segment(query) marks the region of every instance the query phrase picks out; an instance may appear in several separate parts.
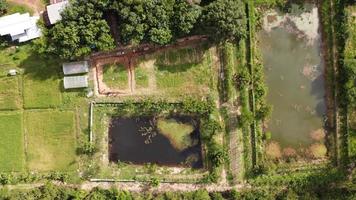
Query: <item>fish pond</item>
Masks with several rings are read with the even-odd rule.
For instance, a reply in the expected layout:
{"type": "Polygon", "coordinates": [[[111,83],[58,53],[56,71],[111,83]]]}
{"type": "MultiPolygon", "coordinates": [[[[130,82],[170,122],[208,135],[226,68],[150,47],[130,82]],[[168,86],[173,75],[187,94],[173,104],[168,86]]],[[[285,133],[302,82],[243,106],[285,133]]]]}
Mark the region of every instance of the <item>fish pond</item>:
{"type": "Polygon", "coordinates": [[[319,26],[318,12],[316,7],[308,4],[303,8],[293,5],[291,13],[282,13],[274,10],[270,12],[265,16],[262,30],[258,33],[259,41],[259,46],[262,53],[262,58],[265,69],[265,76],[268,89],[268,95],[267,100],[273,107],[271,119],[266,123],[265,127],[266,131],[271,133],[271,139],[267,146],[266,153],[271,157],[276,159],[293,156],[298,157],[323,158],[326,154],[326,148],[324,144],[325,133],[324,126],[324,118],[326,111],[325,99],[324,72],[324,66],[321,54],[321,42],[318,30],[319,26]]]}
{"type": "Polygon", "coordinates": [[[175,166],[183,166],[195,168],[203,168],[201,145],[199,127],[198,121],[188,116],[162,117],[155,117],[151,116],[145,117],[141,116],[139,117],[116,117],[112,118],[109,130],[109,158],[110,162],[123,162],[137,164],[153,163],[158,165],[175,166]]]}

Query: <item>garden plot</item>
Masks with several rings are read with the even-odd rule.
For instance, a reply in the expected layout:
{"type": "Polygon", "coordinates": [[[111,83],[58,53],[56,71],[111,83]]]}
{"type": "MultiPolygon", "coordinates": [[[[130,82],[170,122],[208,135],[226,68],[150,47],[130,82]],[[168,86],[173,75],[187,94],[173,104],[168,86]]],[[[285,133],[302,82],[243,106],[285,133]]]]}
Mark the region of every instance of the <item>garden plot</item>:
{"type": "Polygon", "coordinates": [[[212,63],[212,50],[202,46],[198,46],[196,47],[189,47],[177,49],[170,49],[158,52],[151,55],[145,55],[138,59],[135,69],[135,75],[136,89],[138,92],[143,88],[143,93],[157,93],[174,97],[186,94],[196,94],[201,95],[208,94],[211,88],[211,84],[215,75],[212,63]],[[142,74],[148,74],[148,77],[142,76],[142,74]]]}
{"type": "Polygon", "coordinates": [[[25,128],[27,136],[27,142],[28,168],[32,171],[47,171],[54,170],[69,171],[75,167],[76,149],[76,139],[74,117],[74,113],[69,111],[30,111],[25,113],[25,128]]]}
{"type": "Polygon", "coordinates": [[[22,114],[15,112],[9,113],[1,113],[0,116],[0,172],[19,171],[23,170],[24,162],[24,139],[22,131],[22,114]]]}
{"type": "Polygon", "coordinates": [[[21,106],[21,97],[19,87],[19,81],[17,77],[2,77],[4,78],[0,78],[0,110],[15,110],[20,108],[21,106]]]}
{"type": "Polygon", "coordinates": [[[105,64],[103,67],[103,81],[106,85],[108,87],[111,89],[116,90],[128,90],[129,88],[129,73],[127,68],[123,64],[119,63],[115,64],[105,64]]]}

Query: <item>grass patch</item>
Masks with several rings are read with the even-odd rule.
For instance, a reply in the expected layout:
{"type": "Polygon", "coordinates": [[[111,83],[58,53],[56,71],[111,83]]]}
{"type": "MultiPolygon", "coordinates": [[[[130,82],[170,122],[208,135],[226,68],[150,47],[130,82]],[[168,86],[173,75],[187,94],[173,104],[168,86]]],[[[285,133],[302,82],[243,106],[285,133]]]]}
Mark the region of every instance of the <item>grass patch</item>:
{"type": "Polygon", "coordinates": [[[18,78],[16,77],[3,77],[5,78],[0,78],[0,110],[15,110],[20,108],[21,102],[18,80],[18,78]]]}
{"type": "Polygon", "coordinates": [[[135,76],[136,88],[147,88],[149,84],[148,73],[148,71],[142,67],[136,67],[134,71],[135,71],[135,76]]]}
{"type": "Polygon", "coordinates": [[[158,56],[155,65],[155,72],[156,76],[157,88],[162,90],[172,95],[179,95],[187,93],[187,90],[190,93],[206,93],[208,92],[213,73],[211,61],[210,52],[204,49],[199,48],[193,49],[187,48],[189,49],[184,49],[170,50],[159,55],[158,56]]]}
{"type": "Polygon", "coordinates": [[[13,113],[9,114],[0,114],[0,167],[0,171],[19,171],[23,170],[24,160],[23,134],[22,133],[22,118],[21,114],[17,113],[13,113]]]}
{"type": "Polygon", "coordinates": [[[61,103],[61,90],[63,86],[60,83],[60,78],[59,74],[60,66],[59,60],[53,59],[55,60],[50,59],[40,58],[32,55],[24,61],[20,66],[25,69],[24,80],[24,108],[53,108],[59,106],[61,103]]]}
{"type": "Polygon", "coordinates": [[[29,7],[25,5],[21,4],[19,4],[12,2],[8,2],[7,15],[13,14],[18,12],[19,13],[24,14],[22,13],[27,13],[27,12],[31,14],[29,15],[33,15],[34,11],[29,7]]]}
{"type": "Polygon", "coordinates": [[[157,127],[161,133],[169,139],[171,144],[177,149],[179,150],[183,150],[187,148],[192,145],[192,140],[189,135],[193,132],[194,128],[191,124],[180,123],[173,119],[161,119],[163,118],[157,120],[157,127]]]}
{"type": "Polygon", "coordinates": [[[123,90],[124,89],[128,89],[128,72],[126,68],[123,64],[106,64],[108,65],[104,65],[103,72],[103,80],[106,85],[111,88],[115,89],[119,89],[123,90]]]}
{"type": "Polygon", "coordinates": [[[69,111],[43,111],[41,112],[26,112],[25,116],[28,145],[28,167],[30,170],[47,171],[53,170],[68,171],[75,168],[76,148],[76,138],[74,120],[74,113],[69,111]]]}

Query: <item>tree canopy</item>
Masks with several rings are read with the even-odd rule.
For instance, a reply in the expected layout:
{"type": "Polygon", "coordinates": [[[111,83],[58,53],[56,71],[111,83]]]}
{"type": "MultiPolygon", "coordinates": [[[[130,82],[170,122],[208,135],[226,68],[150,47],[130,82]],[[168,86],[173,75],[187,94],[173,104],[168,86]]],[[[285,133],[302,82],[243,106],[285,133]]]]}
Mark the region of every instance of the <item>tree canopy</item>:
{"type": "Polygon", "coordinates": [[[220,0],[210,1],[205,5],[200,5],[196,1],[177,0],[82,0],[73,0],[62,14],[62,20],[53,27],[48,29],[44,28],[44,37],[37,41],[39,52],[56,54],[63,58],[70,59],[88,55],[93,52],[114,49],[114,41],[110,31],[109,23],[105,19],[111,14],[116,15],[118,24],[117,31],[121,44],[132,44],[136,45],[145,42],[163,45],[170,43],[177,38],[187,36],[193,34],[210,34],[213,38],[221,40],[244,36],[246,32],[246,20],[244,3],[240,0],[220,0]]]}
{"type": "Polygon", "coordinates": [[[103,13],[99,8],[104,5],[103,1],[89,0],[90,1],[82,0],[71,1],[71,5],[62,13],[62,20],[55,25],[52,29],[48,29],[44,31],[45,37],[38,41],[40,52],[51,53],[57,54],[62,58],[70,59],[87,55],[94,51],[108,50],[114,48],[114,41],[110,33],[110,29],[107,23],[103,18],[103,13]]]}
{"type": "Polygon", "coordinates": [[[214,35],[215,39],[222,40],[236,37],[238,38],[246,36],[246,29],[247,23],[244,3],[239,0],[216,0],[203,8],[202,19],[202,23],[204,23],[204,28],[210,35],[214,35]]]}

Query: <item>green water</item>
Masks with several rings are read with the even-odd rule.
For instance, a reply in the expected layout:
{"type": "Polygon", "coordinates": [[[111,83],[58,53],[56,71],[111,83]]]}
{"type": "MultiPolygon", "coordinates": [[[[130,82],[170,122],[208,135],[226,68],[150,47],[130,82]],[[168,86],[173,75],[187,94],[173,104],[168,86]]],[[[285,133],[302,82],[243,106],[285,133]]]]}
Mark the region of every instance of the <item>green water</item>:
{"type": "Polygon", "coordinates": [[[310,132],[323,128],[323,120],[325,112],[324,93],[323,65],[320,54],[320,42],[317,41],[310,45],[303,39],[298,39],[296,34],[287,32],[284,28],[280,27],[274,29],[270,32],[261,31],[258,36],[260,42],[259,46],[262,53],[263,61],[265,68],[266,83],[268,88],[268,101],[273,107],[272,115],[267,128],[272,134],[272,140],[278,142],[282,148],[289,147],[298,149],[306,147],[313,143],[310,132]],[[313,69],[313,73],[308,73],[309,69],[313,69]]]}

